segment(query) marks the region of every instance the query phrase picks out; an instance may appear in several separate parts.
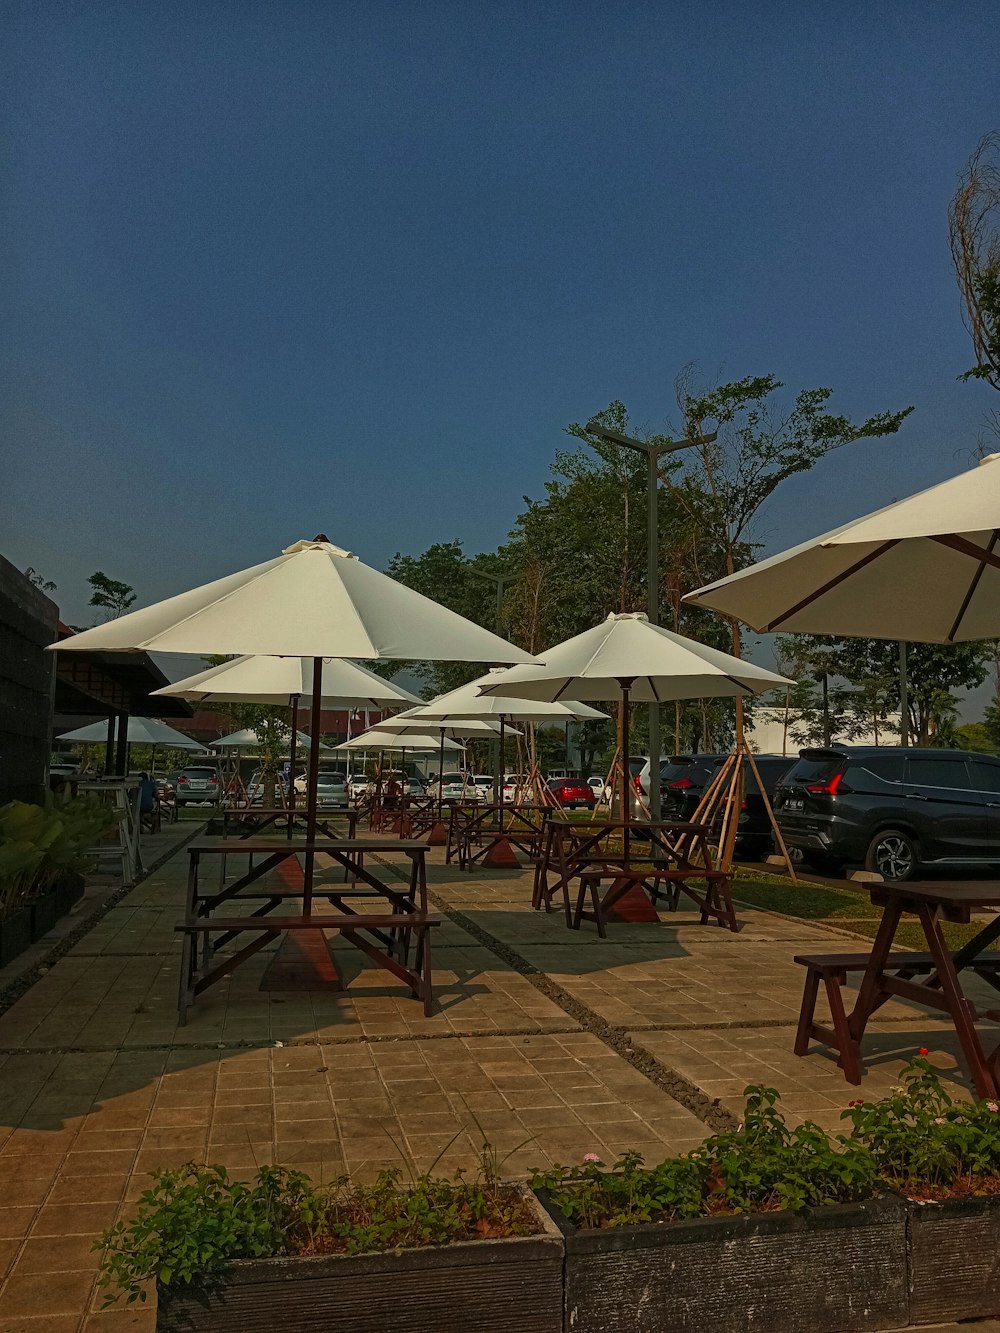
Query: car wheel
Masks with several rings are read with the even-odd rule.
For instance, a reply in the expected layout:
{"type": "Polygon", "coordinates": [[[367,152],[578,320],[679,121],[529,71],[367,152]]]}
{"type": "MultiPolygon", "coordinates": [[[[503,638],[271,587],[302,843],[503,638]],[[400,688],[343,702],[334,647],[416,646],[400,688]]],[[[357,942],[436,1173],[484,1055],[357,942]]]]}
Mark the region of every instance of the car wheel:
{"type": "Polygon", "coordinates": [[[865,860],[865,869],[881,874],[886,881],[905,881],[913,878],[918,866],[917,844],[908,833],[895,829],[887,829],[876,834],[869,846],[865,860]]]}

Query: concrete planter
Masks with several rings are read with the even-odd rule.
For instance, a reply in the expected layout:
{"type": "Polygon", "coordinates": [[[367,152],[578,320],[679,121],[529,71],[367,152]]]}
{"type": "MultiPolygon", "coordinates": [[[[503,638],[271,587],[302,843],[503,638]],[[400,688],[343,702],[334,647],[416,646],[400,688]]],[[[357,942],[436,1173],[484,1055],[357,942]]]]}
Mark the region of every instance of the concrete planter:
{"type": "Polygon", "coordinates": [[[712,1218],[600,1230],[580,1230],[567,1221],[543,1194],[541,1199],[561,1229],[566,1245],[565,1288],[565,1327],[576,1333],[811,1333],[846,1333],[906,1326],[908,1316],[906,1205],[894,1197],[804,1211],[712,1218]]]}
{"type": "Polygon", "coordinates": [[[910,1206],[910,1320],[912,1324],[935,1324],[1000,1315],[1000,1278],[996,1258],[1000,1250],[1000,1198],[988,1197],[910,1206]]]}
{"type": "Polygon", "coordinates": [[[32,941],[31,927],[32,923],[32,915],[30,907],[26,906],[0,920],[0,966],[5,966],[28,948],[32,941]]]}
{"type": "Polygon", "coordinates": [[[46,893],[35,899],[30,903],[31,919],[31,937],[33,942],[45,936],[82,896],[84,889],[84,881],[82,876],[68,871],[56,881],[46,893]]]}
{"type": "Polygon", "coordinates": [[[538,1210],[543,1232],[533,1237],[476,1241],[374,1254],[238,1261],[218,1281],[202,1286],[158,1287],[157,1333],[275,1333],[317,1333],[322,1329],[343,1329],[355,1333],[506,1333],[562,1333],[562,1237],[549,1219],[538,1210]]]}

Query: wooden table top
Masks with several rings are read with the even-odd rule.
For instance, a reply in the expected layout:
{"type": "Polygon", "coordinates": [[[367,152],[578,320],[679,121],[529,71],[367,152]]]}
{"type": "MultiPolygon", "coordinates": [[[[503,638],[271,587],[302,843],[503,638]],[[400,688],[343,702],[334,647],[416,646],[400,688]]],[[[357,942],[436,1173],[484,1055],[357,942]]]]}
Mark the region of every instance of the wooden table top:
{"type": "Polygon", "coordinates": [[[974,881],[967,883],[898,882],[888,881],[883,883],[872,883],[867,886],[873,902],[892,899],[944,905],[993,906],[1000,907],[1000,882],[990,881],[974,881]]]}
{"type": "Polygon", "coordinates": [[[253,853],[292,854],[311,851],[328,853],[350,851],[380,851],[427,852],[427,844],[419,840],[401,839],[324,839],[316,841],[305,839],[278,840],[225,838],[219,837],[192,842],[187,846],[188,853],[253,853]]]}

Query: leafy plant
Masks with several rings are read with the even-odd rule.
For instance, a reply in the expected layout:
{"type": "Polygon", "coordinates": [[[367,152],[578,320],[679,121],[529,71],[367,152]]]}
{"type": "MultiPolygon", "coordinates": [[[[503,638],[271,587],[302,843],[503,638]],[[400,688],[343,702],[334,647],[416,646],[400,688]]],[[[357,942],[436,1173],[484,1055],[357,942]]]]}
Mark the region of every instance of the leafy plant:
{"type": "Polygon", "coordinates": [[[249,1185],[231,1180],[224,1167],[189,1164],[179,1169],[154,1172],[154,1186],[141,1196],[135,1219],[119,1223],[102,1236],[95,1247],[105,1249],[100,1284],[109,1289],[108,1304],[124,1292],[129,1302],[146,1300],[148,1281],[185,1284],[218,1276],[232,1260],[295,1254],[357,1253],[443,1244],[467,1239],[534,1234],[538,1229],[536,1218],[518,1186],[500,1182],[495,1173],[496,1159],[485,1144],[476,1177],[468,1181],[460,1170],[450,1180],[425,1171],[404,1183],[402,1169],[381,1171],[373,1184],[354,1184],[345,1176],[327,1185],[316,1185],[304,1173],[263,1166],[249,1185]]]}
{"type": "Polygon", "coordinates": [[[44,806],[15,801],[0,807],[0,920],[45,891],[64,873],[84,870],[90,862],[89,852],[115,825],[119,817],[117,812],[94,795],[79,797],[58,806],[51,802],[44,806]]]}
{"type": "Polygon", "coordinates": [[[653,1168],[646,1168],[639,1152],[626,1152],[609,1168],[594,1154],[586,1154],[581,1165],[571,1167],[557,1166],[547,1171],[535,1171],[531,1180],[532,1188],[546,1190],[557,1208],[573,1223],[584,1228],[614,1227],[652,1221],[696,1217],[704,1211],[709,1172],[707,1162],[698,1159],[697,1154],[666,1160],[653,1168]]]}
{"type": "Polygon", "coordinates": [[[949,1186],[962,1176],[984,1177],[1000,1174],[1000,1104],[994,1101],[955,1102],[930,1064],[923,1049],[903,1073],[903,1083],[885,1098],[870,1103],[859,1098],[843,1114],[853,1124],[853,1136],[865,1146],[881,1175],[902,1188],[916,1185],[949,1186]]]}
{"type": "Polygon", "coordinates": [[[755,1086],[746,1088],[747,1099],[744,1124],[737,1130],[709,1138],[695,1156],[707,1158],[712,1164],[710,1207],[715,1210],[737,1213],[773,1209],[797,1210],[810,1206],[858,1200],[878,1192],[877,1170],[871,1154],[863,1144],[842,1136],[831,1136],[809,1120],[790,1129],[777,1107],[778,1095],[774,1089],[755,1086]]]}
{"type": "MultiPolygon", "coordinates": [[[[100,1280],[102,1287],[116,1287],[127,1295],[128,1303],[147,1299],[145,1283],[154,1278],[164,1284],[183,1283],[218,1273],[233,1259],[287,1254],[293,1227],[308,1219],[313,1226],[320,1211],[311,1182],[303,1173],[267,1166],[261,1167],[251,1185],[231,1180],[224,1167],[190,1164],[177,1169],[154,1172],[154,1186],[140,1197],[138,1213],[132,1222],[119,1222],[101,1237],[95,1248],[106,1248],[100,1280]]],[[[117,1297],[116,1291],[106,1298],[110,1305],[117,1297]]]]}

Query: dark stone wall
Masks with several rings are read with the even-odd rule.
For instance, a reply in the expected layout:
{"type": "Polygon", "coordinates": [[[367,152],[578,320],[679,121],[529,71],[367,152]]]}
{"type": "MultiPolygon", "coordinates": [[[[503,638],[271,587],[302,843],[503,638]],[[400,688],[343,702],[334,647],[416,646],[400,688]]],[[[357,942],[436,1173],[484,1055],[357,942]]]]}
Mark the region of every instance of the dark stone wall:
{"type": "Polygon", "coordinates": [[[49,758],[55,654],[43,651],[57,637],[58,607],[32,584],[24,575],[0,555],[0,805],[12,800],[41,801],[45,791],[49,758]]]}

